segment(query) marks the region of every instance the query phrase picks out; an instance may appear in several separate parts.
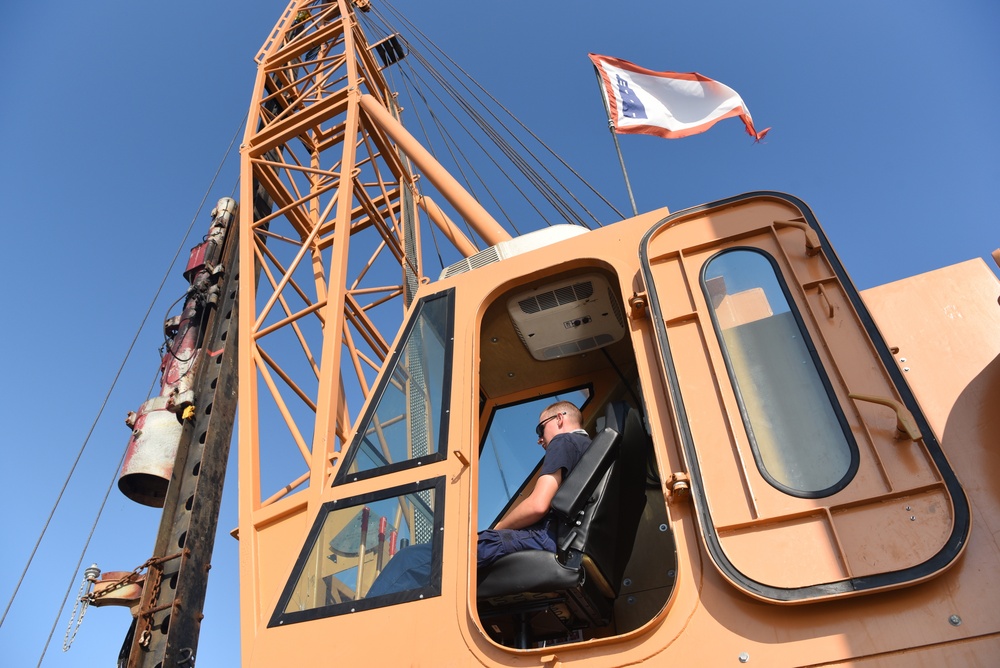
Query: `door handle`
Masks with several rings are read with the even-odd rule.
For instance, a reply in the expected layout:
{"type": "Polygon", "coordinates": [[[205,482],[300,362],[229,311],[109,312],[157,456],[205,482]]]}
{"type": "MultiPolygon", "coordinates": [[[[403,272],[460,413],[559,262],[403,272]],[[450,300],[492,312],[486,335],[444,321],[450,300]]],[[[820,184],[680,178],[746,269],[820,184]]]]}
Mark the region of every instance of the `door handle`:
{"type": "Polygon", "coordinates": [[[803,218],[788,220],[777,220],[772,223],[775,228],[791,227],[802,230],[805,236],[806,248],[807,255],[812,256],[820,252],[821,243],[817,232],[806,223],[803,218]]]}
{"type": "Polygon", "coordinates": [[[882,405],[892,408],[896,415],[897,421],[897,432],[900,437],[905,436],[914,441],[920,440],[922,436],[911,413],[899,402],[892,398],[852,393],[847,396],[853,399],[860,401],[882,405]]]}

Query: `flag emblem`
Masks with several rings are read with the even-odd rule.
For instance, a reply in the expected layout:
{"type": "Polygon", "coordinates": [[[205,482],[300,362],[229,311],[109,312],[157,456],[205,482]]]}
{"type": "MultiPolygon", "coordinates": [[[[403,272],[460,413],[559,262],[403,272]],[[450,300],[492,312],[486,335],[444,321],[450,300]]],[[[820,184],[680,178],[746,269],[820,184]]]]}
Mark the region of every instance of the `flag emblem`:
{"type": "Polygon", "coordinates": [[[644,107],[641,102],[629,86],[629,82],[620,76],[616,76],[619,94],[621,102],[621,112],[624,117],[631,119],[647,119],[644,107]]]}
{"type": "Polygon", "coordinates": [[[703,132],[719,121],[731,117],[738,117],[743,121],[748,133],[758,141],[766,135],[770,128],[757,132],[747,106],[736,91],[722,83],[696,73],[658,72],[646,69],[624,60],[595,54],[588,54],[600,76],[611,120],[618,134],[650,134],[666,138],[679,138],[703,132]]]}

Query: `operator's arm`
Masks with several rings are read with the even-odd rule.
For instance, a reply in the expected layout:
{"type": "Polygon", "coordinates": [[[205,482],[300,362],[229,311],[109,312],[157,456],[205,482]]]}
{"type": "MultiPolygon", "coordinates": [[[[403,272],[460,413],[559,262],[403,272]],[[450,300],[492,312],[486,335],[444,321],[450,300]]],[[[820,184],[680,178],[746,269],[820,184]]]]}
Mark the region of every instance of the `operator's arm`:
{"type": "Polygon", "coordinates": [[[494,529],[521,529],[532,525],[541,520],[548,513],[551,502],[557,491],[562,481],[562,468],[552,473],[540,475],[530,495],[518,504],[503,518],[495,525],[494,529]]]}

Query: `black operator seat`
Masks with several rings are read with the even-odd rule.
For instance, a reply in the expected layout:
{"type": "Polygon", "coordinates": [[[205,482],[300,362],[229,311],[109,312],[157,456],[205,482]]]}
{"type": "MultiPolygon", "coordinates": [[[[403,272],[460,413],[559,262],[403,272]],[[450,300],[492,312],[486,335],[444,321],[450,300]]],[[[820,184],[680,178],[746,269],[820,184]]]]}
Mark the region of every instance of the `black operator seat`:
{"type": "Polygon", "coordinates": [[[605,427],[595,438],[577,465],[561,485],[550,506],[558,522],[557,541],[558,553],[530,550],[506,555],[478,573],[477,597],[481,616],[532,614],[538,611],[540,600],[561,605],[559,617],[567,629],[606,625],[610,619],[613,602],[618,593],[645,504],[645,483],[648,439],[638,412],[623,404],[613,404],[608,407],[605,427]]]}

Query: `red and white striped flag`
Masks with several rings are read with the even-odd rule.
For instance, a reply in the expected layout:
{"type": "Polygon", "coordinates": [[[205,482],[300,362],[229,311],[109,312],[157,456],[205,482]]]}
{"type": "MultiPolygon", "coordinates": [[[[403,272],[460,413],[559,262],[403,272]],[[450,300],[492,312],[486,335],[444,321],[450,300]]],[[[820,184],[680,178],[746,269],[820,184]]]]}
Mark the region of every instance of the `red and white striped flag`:
{"type": "Polygon", "coordinates": [[[614,122],[615,131],[620,134],[650,134],[666,138],[679,138],[703,132],[722,119],[738,116],[744,123],[748,133],[758,141],[764,137],[770,128],[757,132],[745,103],[736,91],[721,83],[696,73],[656,72],[617,58],[588,54],[601,77],[609,109],[609,116],[614,122]]]}

